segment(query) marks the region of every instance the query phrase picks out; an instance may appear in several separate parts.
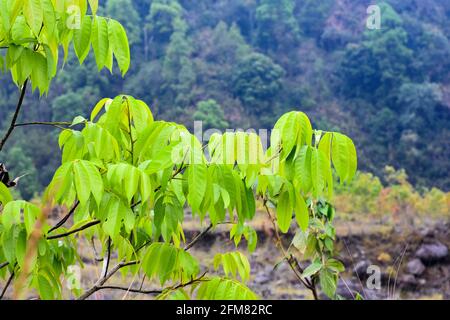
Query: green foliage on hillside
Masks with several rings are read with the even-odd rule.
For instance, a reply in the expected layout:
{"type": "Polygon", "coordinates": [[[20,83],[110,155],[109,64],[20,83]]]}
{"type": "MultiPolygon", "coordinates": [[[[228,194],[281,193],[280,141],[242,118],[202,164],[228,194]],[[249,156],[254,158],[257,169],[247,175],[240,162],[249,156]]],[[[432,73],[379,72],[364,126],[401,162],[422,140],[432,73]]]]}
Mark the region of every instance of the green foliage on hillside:
{"type": "MultiPolygon", "coordinates": [[[[100,60],[86,54],[89,45],[82,39],[97,30],[89,24],[90,17],[83,20],[83,32],[73,32],[75,51],[68,49],[64,70],[58,73],[52,83],[53,90],[40,100],[27,96],[25,103],[27,112],[20,117],[19,122],[68,120],[79,114],[86,115],[99,96],[113,96],[125,92],[141,98],[162,118],[179,121],[192,129],[192,121],[202,113],[202,101],[213,99],[224,109],[225,119],[213,122],[222,127],[226,123],[232,127],[271,127],[281,114],[293,108],[300,108],[312,115],[318,125],[344,130],[359,137],[357,144],[361,151],[362,167],[381,177],[385,164],[405,168],[412,182],[424,186],[436,186],[446,189],[450,187],[449,149],[450,133],[447,125],[450,120],[448,96],[449,89],[450,49],[449,6],[443,1],[429,1],[426,11],[408,1],[391,0],[381,3],[382,30],[365,29],[366,5],[365,1],[352,1],[344,5],[339,1],[262,1],[204,1],[200,3],[182,0],[106,0],[99,3],[98,14],[114,17],[126,27],[134,61],[125,81],[104,71],[97,75],[89,71],[94,65],[103,66],[105,57],[93,36],[92,47],[100,60]],[[79,67],[76,56],[86,63],[79,67]]],[[[47,184],[58,162],[53,146],[56,138],[47,128],[33,127],[30,135],[41,137],[32,141],[19,127],[11,141],[24,155],[18,164],[8,163],[14,176],[27,174],[27,186],[20,185],[22,196],[29,198],[47,184]]],[[[15,105],[15,90],[6,75],[1,78],[0,101],[0,127],[5,131],[15,105]]],[[[16,22],[14,38],[22,33],[38,32],[39,14],[37,20],[25,25],[26,20],[16,22]]],[[[0,64],[6,64],[11,50],[0,49],[0,64]]],[[[15,79],[20,82],[31,68],[22,75],[15,73],[15,79]]],[[[45,56],[45,46],[34,53],[45,56]]],[[[2,151],[1,162],[11,158],[2,151]]],[[[22,59],[31,59],[31,49],[22,59]]],[[[116,54],[120,67],[121,53],[116,54]]],[[[40,59],[41,63],[49,64],[49,60],[40,59]]],[[[43,84],[42,91],[47,91],[47,84],[43,84]]],[[[45,27],[42,34],[50,34],[45,27]]],[[[115,23],[109,23],[111,31],[115,23]]],[[[8,45],[2,40],[1,47],[8,45]]],[[[51,77],[56,74],[53,67],[51,77]]]]}
{"type": "MultiPolygon", "coordinates": [[[[368,30],[364,27],[366,16],[366,1],[352,1],[344,5],[339,1],[262,1],[204,1],[200,3],[182,0],[106,0],[99,3],[98,14],[113,17],[124,24],[127,31],[134,63],[125,81],[106,72],[97,75],[89,72],[93,65],[103,66],[104,62],[89,56],[82,67],[77,64],[75,56],[84,59],[88,46],[75,34],[75,54],[69,50],[64,68],[52,82],[53,91],[41,99],[26,97],[27,112],[19,119],[24,122],[37,120],[44,121],[70,119],[79,114],[87,115],[89,106],[95,103],[98,96],[113,96],[125,92],[141,98],[163,119],[176,120],[192,128],[192,120],[199,115],[200,102],[213,98],[225,111],[225,121],[232,127],[271,127],[281,114],[293,108],[300,108],[312,115],[318,125],[341,129],[360,137],[358,141],[364,168],[381,177],[385,164],[405,168],[414,184],[450,188],[448,123],[450,119],[448,96],[449,87],[450,51],[449,5],[441,1],[429,1],[426,11],[408,1],[390,0],[382,3],[382,30],[368,30]]],[[[53,145],[56,137],[45,128],[30,128],[34,135],[42,137],[31,144],[19,128],[11,141],[32,163],[9,164],[16,176],[28,173],[27,182],[36,187],[20,186],[23,196],[27,198],[47,184],[58,161],[53,145]]],[[[0,127],[5,130],[15,104],[15,90],[7,76],[2,76],[0,94],[0,127]]],[[[7,50],[0,49],[2,65],[9,55],[7,50]]],[[[30,28],[20,29],[18,23],[16,30],[27,33],[34,32],[30,28]]],[[[93,36],[92,46],[95,52],[100,51],[93,36]]]]}

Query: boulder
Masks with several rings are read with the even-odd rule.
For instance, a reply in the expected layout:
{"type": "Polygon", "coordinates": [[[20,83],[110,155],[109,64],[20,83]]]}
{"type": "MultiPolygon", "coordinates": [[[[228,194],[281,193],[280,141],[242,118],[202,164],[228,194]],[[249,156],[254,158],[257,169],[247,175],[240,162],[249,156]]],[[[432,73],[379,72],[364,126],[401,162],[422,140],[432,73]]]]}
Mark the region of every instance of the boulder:
{"type": "Polygon", "coordinates": [[[422,244],[416,252],[416,257],[420,258],[420,259],[423,263],[428,264],[440,261],[445,259],[448,255],[449,254],[448,249],[445,245],[439,242],[433,242],[435,243],[426,244],[422,244]]]}
{"type": "Polygon", "coordinates": [[[418,283],[417,279],[412,275],[410,274],[405,274],[400,276],[399,275],[398,281],[403,288],[407,288],[411,289],[416,287],[418,283]]]}
{"type": "Polygon", "coordinates": [[[425,267],[421,260],[416,258],[412,260],[407,263],[407,271],[408,273],[416,276],[420,276],[425,271],[425,267]]]}

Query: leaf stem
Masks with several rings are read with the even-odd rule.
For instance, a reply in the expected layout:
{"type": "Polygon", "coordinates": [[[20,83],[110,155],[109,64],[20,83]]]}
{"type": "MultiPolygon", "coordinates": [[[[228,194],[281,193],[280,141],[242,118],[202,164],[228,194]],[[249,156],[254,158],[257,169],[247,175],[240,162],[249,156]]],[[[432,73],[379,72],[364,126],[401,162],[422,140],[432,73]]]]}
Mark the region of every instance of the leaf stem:
{"type": "Polygon", "coordinates": [[[284,258],[297,278],[305,287],[311,291],[315,300],[319,300],[316,288],[314,279],[309,280],[301,276],[302,270],[296,259],[292,255],[288,255],[283,245],[281,237],[278,230],[278,227],[273,217],[267,204],[268,200],[264,198],[263,201],[263,205],[266,210],[268,217],[272,224],[275,232],[276,244],[282,253],[284,258]]]}

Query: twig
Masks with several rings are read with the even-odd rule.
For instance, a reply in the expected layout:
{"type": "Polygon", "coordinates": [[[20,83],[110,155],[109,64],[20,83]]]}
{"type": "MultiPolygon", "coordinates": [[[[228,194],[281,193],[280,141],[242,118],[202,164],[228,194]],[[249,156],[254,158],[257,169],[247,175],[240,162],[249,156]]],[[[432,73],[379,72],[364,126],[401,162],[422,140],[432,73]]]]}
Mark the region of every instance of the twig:
{"type": "Polygon", "coordinates": [[[275,220],[272,216],[269,208],[267,205],[267,199],[263,199],[263,205],[272,224],[275,232],[276,240],[276,244],[280,249],[282,253],[284,258],[297,278],[305,287],[311,291],[315,300],[319,300],[316,289],[315,284],[314,278],[311,278],[311,282],[303,278],[297,271],[297,267],[299,264],[296,265],[293,261],[292,256],[293,255],[289,256],[284,247],[282,241],[281,237],[278,231],[278,228],[276,224],[275,220]]]}
{"type": "Polygon", "coordinates": [[[50,233],[61,227],[70,217],[73,214],[80,203],[78,199],[72,208],[57,224],[48,231],[48,233],[50,233]]]}
{"type": "Polygon", "coordinates": [[[100,258],[97,251],[95,244],[95,241],[93,237],[91,240],[92,247],[94,252],[94,260],[97,262],[102,262],[103,260],[103,258],[100,258]]]}
{"type": "Polygon", "coordinates": [[[47,240],[51,240],[56,239],[63,238],[75,233],[79,232],[91,227],[99,224],[100,222],[100,220],[94,220],[78,228],[65,233],[60,234],[52,236],[48,236],[47,239],[47,240]]]}
{"type": "Polygon", "coordinates": [[[213,227],[212,222],[209,226],[193,239],[184,249],[186,251],[190,250],[196,243],[210,231],[213,227]]]}
{"type": "Polygon", "coordinates": [[[7,282],[0,295],[0,300],[2,300],[8,288],[11,284],[15,274],[14,271],[13,271],[8,279],[7,282]]]}
{"type": "Polygon", "coordinates": [[[105,276],[100,278],[93,287],[88,290],[82,295],[77,299],[79,300],[84,300],[86,299],[94,293],[101,289],[104,284],[107,281],[117,272],[121,269],[128,266],[139,264],[140,262],[136,260],[136,261],[125,262],[123,261],[118,264],[108,272],[105,276]]]}
{"type": "Polygon", "coordinates": [[[69,126],[72,124],[69,122],[46,122],[34,121],[36,122],[31,122],[21,123],[15,124],[14,127],[32,126],[35,125],[48,126],[52,126],[58,128],[62,130],[65,130],[66,128],[62,126],[69,126]]]}
{"type": "Polygon", "coordinates": [[[101,277],[106,277],[108,271],[111,255],[111,239],[112,238],[108,237],[106,245],[107,247],[103,262],[103,269],[101,275],[101,277]]]}
{"type": "Polygon", "coordinates": [[[97,288],[97,291],[102,290],[108,289],[115,290],[120,290],[134,293],[147,294],[160,294],[166,291],[172,291],[189,286],[195,283],[203,281],[207,281],[208,280],[203,280],[207,272],[204,272],[200,277],[193,279],[186,283],[180,283],[179,285],[157,290],[145,290],[126,287],[109,285],[111,286],[101,286],[97,288]]]}
{"type": "MultiPolygon", "coordinates": [[[[30,79],[26,78],[22,86],[18,102],[12,119],[9,127],[6,133],[2,139],[0,143],[0,151],[2,150],[6,142],[10,136],[15,127],[16,122],[21,109],[26,91],[27,85],[29,80],[30,79]]],[[[37,41],[34,46],[33,50],[36,51],[39,49],[40,45],[37,41]]],[[[42,23],[38,34],[38,38],[41,33],[44,26],[44,24],[42,23]]],[[[32,39],[32,43],[33,41],[35,39],[32,39]]]]}
{"type": "Polygon", "coordinates": [[[2,150],[6,142],[14,129],[17,119],[21,109],[26,91],[28,81],[28,77],[22,86],[18,102],[12,119],[9,127],[6,133],[2,139],[0,143],[0,151],[2,150]]]}
{"type": "Polygon", "coordinates": [[[5,262],[0,264],[0,269],[1,269],[9,265],[9,262],[5,262]]]}
{"type": "Polygon", "coordinates": [[[102,290],[108,289],[115,290],[120,290],[134,293],[149,294],[160,294],[164,291],[160,290],[146,290],[130,288],[126,287],[114,286],[101,286],[100,288],[99,286],[97,291],[102,290]]]}

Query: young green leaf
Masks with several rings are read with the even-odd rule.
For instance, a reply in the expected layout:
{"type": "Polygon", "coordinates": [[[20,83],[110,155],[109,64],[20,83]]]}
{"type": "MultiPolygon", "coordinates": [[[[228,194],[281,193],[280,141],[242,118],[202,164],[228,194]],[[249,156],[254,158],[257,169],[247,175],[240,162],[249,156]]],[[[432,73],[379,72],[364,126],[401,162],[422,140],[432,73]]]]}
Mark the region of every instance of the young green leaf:
{"type": "Polygon", "coordinates": [[[110,46],[118,64],[119,68],[122,73],[123,77],[128,70],[130,63],[130,51],[127,36],[125,30],[121,24],[117,20],[110,19],[108,25],[108,34],[110,46]]]}

